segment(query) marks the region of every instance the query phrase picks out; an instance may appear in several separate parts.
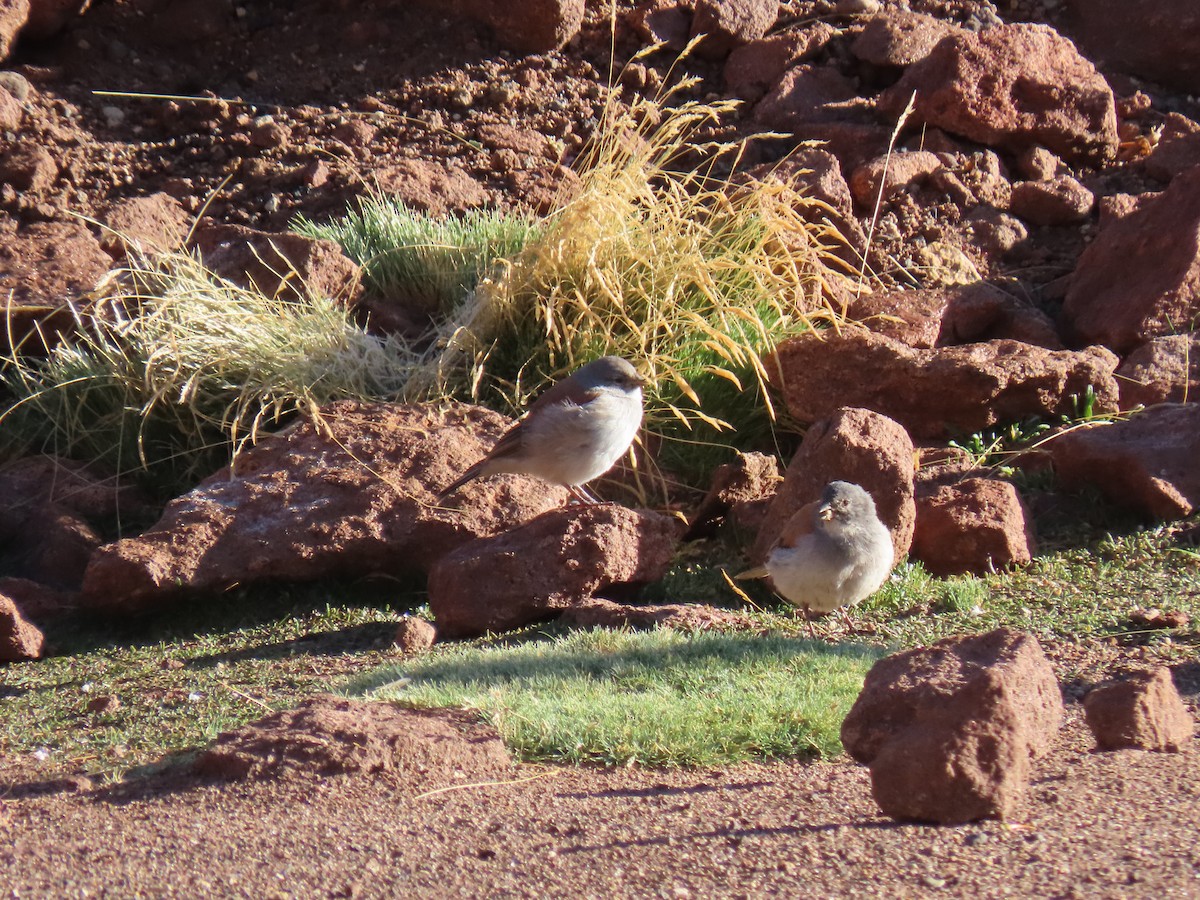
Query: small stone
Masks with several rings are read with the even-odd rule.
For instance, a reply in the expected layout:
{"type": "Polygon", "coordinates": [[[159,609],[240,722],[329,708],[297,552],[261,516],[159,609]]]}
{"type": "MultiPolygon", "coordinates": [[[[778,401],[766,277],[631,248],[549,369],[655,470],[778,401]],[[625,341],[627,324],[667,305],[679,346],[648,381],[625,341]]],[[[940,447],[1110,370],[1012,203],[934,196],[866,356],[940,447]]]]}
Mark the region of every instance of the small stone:
{"type": "Polygon", "coordinates": [[[436,639],[436,628],[429,622],[422,618],[415,616],[405,616],[399,622],[392,642],[404,655],[417,655],[428,651],[436,639]]]}
{"type": "Polygon", "coordinates": [[[1175,687],[1170,670],[1164,666],[1151,671],[1135,673],[1120,681],[1095,688],[1085,696],[1083,701],[1085,717],[1100,750],[1132,749],[1177,752],[1189,742],[1194,731],[1193,719],[1175,687]]]}

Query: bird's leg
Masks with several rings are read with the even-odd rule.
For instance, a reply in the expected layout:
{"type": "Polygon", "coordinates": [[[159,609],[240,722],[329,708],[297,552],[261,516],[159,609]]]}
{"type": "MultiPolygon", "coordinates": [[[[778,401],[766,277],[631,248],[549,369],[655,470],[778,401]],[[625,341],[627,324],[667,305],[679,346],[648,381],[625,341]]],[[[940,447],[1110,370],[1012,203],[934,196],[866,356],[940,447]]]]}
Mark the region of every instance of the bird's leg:
{"type": "Polygon", "coordinates": [[[601,501],[587,490],[581,485],[567,485],[568,490],[577,501],[583,504],[588,504],[592,505],[599,504],[601,501]]]}
{"type": "Polygon", "coordinates": [[[807,629],[810,639],[815,640],[816,636],[809,605],[805,604],[802,606],[803,610],[807,629]]]}
{"type": "Polygon", "coordinates": [[[850,616],[848,607],[841,607],[839,610],[844,625],[848,633],[853,631],[853,623],[850,616]]]}

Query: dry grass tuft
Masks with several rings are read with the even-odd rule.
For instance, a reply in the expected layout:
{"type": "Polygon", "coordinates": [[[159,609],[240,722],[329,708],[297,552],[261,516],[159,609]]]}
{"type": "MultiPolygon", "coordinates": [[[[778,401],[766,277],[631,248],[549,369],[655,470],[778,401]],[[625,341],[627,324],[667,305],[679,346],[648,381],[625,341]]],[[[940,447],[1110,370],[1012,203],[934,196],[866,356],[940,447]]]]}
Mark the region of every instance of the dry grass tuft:
{"type": "Polygon", "coordinates": [[[735,104],[688,102],[669,108],[661,102],[644,101],[611,116],[581,164],[581,186],[498,274],[481,282],[462,314],[443,328],[439,352],[414,387],[442,395],[469,393],[474,399],[519,410],[531,394],[594,356],[615,352],[636,362],[654,382],[647,401],[650,432],[662,438],[661,460],[684,475],[703,476],[728,444],[749,445],[769,440],[774,414],[761,357],[786,335],[841,319],[834,299],[853,279],[833,253],[843,242],[831,227],[812,224],[819,206],[788,181],[714,177],[716,160],[736,163],[742,148],[729,144],[696,145],[696,131],[729,115],[735,104]],[[706,166],[682,165],[700,154],[709,161],[706,166]]]}

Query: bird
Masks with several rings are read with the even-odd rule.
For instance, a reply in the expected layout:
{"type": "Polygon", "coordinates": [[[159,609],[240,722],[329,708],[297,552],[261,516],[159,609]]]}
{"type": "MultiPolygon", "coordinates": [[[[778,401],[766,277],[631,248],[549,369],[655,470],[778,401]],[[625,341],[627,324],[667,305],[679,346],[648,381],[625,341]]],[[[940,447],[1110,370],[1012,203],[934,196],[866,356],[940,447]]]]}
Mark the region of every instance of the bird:
{"type": "Polygon", "coordinates": [[[848,619],[846,608],[857,604],[875,592],[889,575],[893,564],[894,548],[890,532],[879,519],[872,496],[859,485],[844,481],[832,481],[825,486],[819,500],[805,505],[789,519],[768,554],[764,565],[739,573],[738,578],[770,578],[779,594],[794,605],[803,609],[810,636],[813,632],[811,613],[827,614],[840,608],[848,619]]]}
{"type": "Polygon", "coordinates": [[[604,356],[589,362],[545,391],[485,457],[468,468],[463,474],[440,492],[439,502],[473,479],[500,473],[527,474],[566,487],[578,501],[592,504],[599,501],[582,486],[608,471],[633,443],[643,418],[643,388],[648,382],[628,360],[617,356],[604,356]]]}

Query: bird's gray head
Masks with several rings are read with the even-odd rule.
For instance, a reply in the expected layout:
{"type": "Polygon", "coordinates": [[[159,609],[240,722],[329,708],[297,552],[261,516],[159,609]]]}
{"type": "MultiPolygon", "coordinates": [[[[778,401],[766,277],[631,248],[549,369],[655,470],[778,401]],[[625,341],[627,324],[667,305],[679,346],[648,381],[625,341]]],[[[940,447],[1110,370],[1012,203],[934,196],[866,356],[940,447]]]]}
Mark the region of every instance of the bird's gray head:
{"type": "Polygon", "coordinates": [[[611,388],[629,392],[641,389],[647,382],[638,372],[633,365],[623,358],[615,356],[605,356],[592,361],[576,371],[572,377],[580,389],[585,390],[596,388],[611,388]]]}
{"type": "Polygon", "coordinates": [[[824,488],[818,509],[818,516],[822,521],[844,524],[852,522],[865,523],[876,516],[876,507],[869,493],[857,484],[843,481],[832,481],[824,488]]]}

